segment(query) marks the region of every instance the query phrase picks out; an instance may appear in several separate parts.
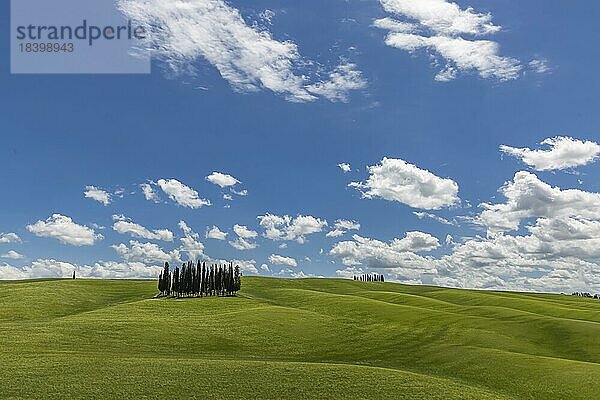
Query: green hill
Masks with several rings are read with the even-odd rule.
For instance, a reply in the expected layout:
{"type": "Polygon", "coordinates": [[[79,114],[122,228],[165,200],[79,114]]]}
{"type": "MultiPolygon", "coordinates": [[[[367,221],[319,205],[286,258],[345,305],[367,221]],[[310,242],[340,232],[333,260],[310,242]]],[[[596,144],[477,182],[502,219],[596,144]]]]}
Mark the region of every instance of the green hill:
{"type": "Polygon", "coordinates": [[[303,279],[297,280],[245,277],[238,298],[170,299],[154,298],[157,283],[142,281],[46,280],[0,283],[0,398],[189,398],[210,399],[347,398],[432,399],[590,399],[600,397],[600,301],[561,295],[474,291],[382,283],[369,283],[335,279],[303,279]]]}

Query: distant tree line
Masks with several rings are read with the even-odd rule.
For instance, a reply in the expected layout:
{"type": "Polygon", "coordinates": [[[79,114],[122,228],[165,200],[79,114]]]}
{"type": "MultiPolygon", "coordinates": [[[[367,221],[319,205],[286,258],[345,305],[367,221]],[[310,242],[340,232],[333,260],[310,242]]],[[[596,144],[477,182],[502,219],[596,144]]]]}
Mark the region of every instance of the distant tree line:
{"type": "Polygon", "coordinates": [[[600,295],[598,294],[593,295],[587,292],[573,292],[572,295],[574,296],[583,297],[587,298],[600,299],[600,295]]]}
{"type": "Polygon", "coordinates": [[[214,264],[209,267],[199,261],[195,264],[191,261],[183,264],[181,268],[177,267],[171,272],[169,263],[165,262],[164,268],[158,279],[158,290],[162,296],[187,297],[222,296],[231,296],[236,294],[241,288],[241,275],[239,266],[234,267],[232,263],[226,265],[214,264]]]}
{"type": "Polygon", "coordinates": [[[357,281],[376,282],[384,282],[384,275],[380,274],[363,274],[365,275],[356,276],[352,277],[357,281]]]}

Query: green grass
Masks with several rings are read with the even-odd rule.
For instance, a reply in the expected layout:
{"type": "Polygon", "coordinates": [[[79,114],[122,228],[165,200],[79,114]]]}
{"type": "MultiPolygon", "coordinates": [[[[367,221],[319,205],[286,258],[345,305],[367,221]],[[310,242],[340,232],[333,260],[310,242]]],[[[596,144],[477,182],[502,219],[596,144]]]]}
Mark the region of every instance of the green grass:
{"type": "Polygon", "coordinates": [[[236,298],[174,299],[154,298],[156,282],[134,281],[46,280],[0,283],[0,398],[129,398],[268,399],[287,398],[314,399],[511,399],[590,399],[600,397],[600,301],[561,295],[473,291],[382,283],[368,283],[334,279],[304,279],[296,280],[244,277],[242,290],[236,298]]]}

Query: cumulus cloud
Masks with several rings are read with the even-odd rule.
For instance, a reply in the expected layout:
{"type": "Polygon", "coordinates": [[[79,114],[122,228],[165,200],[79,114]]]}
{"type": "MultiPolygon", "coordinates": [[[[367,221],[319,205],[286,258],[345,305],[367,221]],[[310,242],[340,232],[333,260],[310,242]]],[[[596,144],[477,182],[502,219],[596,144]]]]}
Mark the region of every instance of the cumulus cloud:
{"type": "Polygon", "coordinates": [[[339,101],[342,102],[348,102],[349,98],[349,92],[355,90],[364,89],[367,85],[366,81],[363,79],[362,72],[358,70],[356,64],[352,63],[342,63],[335,68],[329,75],[327,80],[315,83],[307,86],[307,90],[311,93],[325,98],[333,102],[339,101]]]}
{"type": "Polygon", "coordinates": [[[257,244],[246,239],[241,237],[239,237],[234,240],[229,242],[230,245],[234,248],[238,250],[250,250],[254,249],[259,246],[257,244]]]}
{"type": "Polygon", "coordinates": [[[226,238],[228,234],[226,232],[222,232],[219,227],[213,225],[212,227],[208,228],[207,229],[205,237],[211,239],[222,240],[226,240],[226,238]]]}
{"type": "Polygon", "coordinates": [[[257,232],[250,229],[245,226],[236,224],[233,228],[234,232],[240,237],[246,239],[255,238],[259,235],[258,234],[257,232]]]}
{"type": "Polygon", "coordinates": [[[86,186],[84,193],[85,198],[90,198],[101,203],[106,206],[111,203],[111,197],[109,193],[102,189],[98,188],[94,186],[86,186]]]}
{"type": "Polygon", "coordinates": [[[548,61],[544,59],[533,59],[535,60],[531,60],[528,64],[529,68],[534,72],[541,74],[551,73],[551,69],[549,65],[548,66],[548,61]]]}
{"type": "Polygon", "coordinates": [[[260,226],[265,229],[264,236],[269,239],[274,240],[296,241],[301,244],[305,242],[305,237],[308,235],[321,232],[327,225],[327,221],[311,216],[307,216],[299,215],[294,218],[288,215],[280,216],[269,214],[256,217],[260,222],[260,226]]]}
{"type": "Polygon", "coordinates": [[[256,266],[256,261],[252,259],[253,260],[238,260],[240,259],[228,260],[216,259],[214,260],[212,259],[208,262],[219,264],[227,264],[231,263],[235,266],[239,267],[242,274],[258,274],[259,272],[256,266]]]}
{"type": "Polygon", "coordinates": [[[229,242],[231,246],[239,250],[250,250],[256,248],[257,244],[249,241],[249,239],[253,239],[257,237],[258,233],[250,229],[245,226],[236,224],[233,229],[238,238],[229,242]]]}
{"type": "Polygon", "coordinates": [[[174,251],[180,253],[182,252],[187,254],[189,260],[205,259],[206,257],[204,253],[204,244],[199,241],[199,234],[195,232],[187,225],[185,221],[180,221],[178,225],[184,232],[184,237],[180,238],[181,244],[180,248],[174,251]]]}
{"type": "Polygon", "coordinates": [[[72,263],[50,259],[37,259],[30,264],[21,268],[15,267],[8,264],[0,264],[0,280],[7,279],[11,280],[41,278],[70,278],[75,270],[76,276],[86,278],[111,279],[152,279],[156,278],[163,268],[157,265],[151,266],[136,262],[98,262],[91,265],[77,265],[72,263]]]}
{"type": "Polygon", "coordinates": [[[121,234],[129,234],[135,237],[146,239],[153,240],[173,241],[173,234],[170,230],[166,229],[162,229],[150,230],[143,226],[139,224],[135,223],[130,220],[124,220],[120,218],[122,216],[113,216],[114,219],[118,219],[113,225],[113,229],[117,232],[121,234]]]}
{"type": "Polygon", "coordinates": [[[418,252],[427,252],[435,249],[440,246],[439,240],[433,236],[426,233],[416,232],[408,232],[404,238],[400,239],[394,239],[388,243],[373,239],[362,237],[358,235],[352,235],[353,240],[339,242],[330,250],[330,255],[340,258],[343,264],[349,266],[360,265],[364,263],[375,268],[386,268],[404,265],[410,265],[414,267],[422,266],[429,266],[427,259],[414,253],[418,252]]]}
{"type": "Polygon", "coordinates": [[[417,2],[409,0],[379,0],[386,12],[407,17],[432,30],[441,34],[451,35],[462,34],[481,35],[499,32],[500,27],[495,25],[491,22],[492,18],[491,14],[487,13],[477,13],[472,8],[462,9],[455,3],[450,2],[446,0],[421,0],[417,2]]]}
{"type": "MultiPolygon", "coordinates": [[[[154,189],[151,184],[147,183],[144,183],[140,185],[140,186],[146,200],[151,201],[156,203],[160,202],[158,195],[154,190],[154,189]]],[[[153,181],[152,184],[156,184],[153,181]]]]}
{"type": "Polygon", "coordinates": [[[540,144],[549,146],[551,148],[546,150],[541,149],[533,150],[529,148],[516,148],[505,145],[499,146],[502,152],[516,157],[526,164],[538,171],[561,170],[591,163],[600,157],[600,144],[592,141],[584,141],[568,137],[555,137],[543,140],[540,144]]]}
{"type": "Polygon", "coordinates": [[[442,224],[447,225],[456,225],[455,222],[449,221],[449,220],[432,213],[422,212],[416,212],[416,211],[412,213],[419,219],[424,219],[426,218],[434,220],[442,224]]]}
{"type": "Polygon", "coordinates": [[[446,245],[451,248],[450,253],[435,257],[418,254],[439,248],[437,239],[425,233],[408,233],[404,239],[395,239],[388,243],[355,235],[352,241],[340,241],[331,248],[330,254],[339,259],[347,268],[336,271],[339,276],[348,277],[362,273],[373,272],[385,273],[388,278],[408,283],[474,288],[512,290],[565,291],[600,291],[600,280],[597,276],[600,265],[600,194],[573,189],[562,189],[548,185],[529,172],[520,171],[500,189],[507,201],[499,204],[482,204],[483,210],[476,220],[488,227],[488,237],[463,237],[457,244],[451,236],[446,237],[446,245]],[[533,220],[521,233],[514,233],[524,219],[533,220]]]}
{"type": "Polygon", "coordinates": [[[77,224],[69,217],[58,214],[54,214],[44,221],[37,221],[35,224],[27,225],[27,229],[32,233],[40,237],[48,237],[57,239],[63,243],[78,246],[91,246],[104,237],[100,234],[96,234],[94,230],[88,227],[77,224]]]}
{"type": "Polygon", "coordinates": [[[204,244],[199,241],[199,234],[195,232],[189,227],[185,221],[180,221],[178,225],[183,232],[184,236],[180,238],[180,246],[170,251],[166,251],[157,244],[148,242],[145,243],[134,240],[129,241],[129,245],[122,243],[111,246],[122,259],[126,262],[136,262],[146,264],[156,264],[161,265],[165,262],[180,262],[188,260],[202,260],[207,258],[204,252],[204,244]],[[186,260],[182,255],[187,255],[186,260]]]}
{"type": "Polygon", "coordinates": [[[179,261],[179,253],[175,251],[171,252],[166,252],[156,244],[148,242],[144,243],[134,240],[130,240],[129,246],[123,243],[111,246],[119,256],[120,256],[127,262],[138,262],[146,264],[150,264],[155,263],[159,265],[168,262],[179,261]]]}
{"type": "Polygon", "coordinates": [[[0,254],[0,258],[3,258],[16,260],[25,258],[23,255],[13,250],[9,250],[8,252],[1,255],[0,254]]]}
{"type": "Polygon", "coordinates": [[[349,230],[360,230],[360,223],[354,221],[339,219],[334,223],[334,229],[330,231],[326,234],[326,237],[339,237],[345,234],[349,230]]]}
{"type": "Polygon", "coordinates": [[[499,191],[506,199],[506,203],[492,204],[484,203],[480,205],[484,210],[475,221],[487,227],[490,234],[514,230],[518,229],[522,219],[534,217],[552,218],[559,217],[571,217],[591,219],[600,219],[600,193],[588,192],[576,189],[561,190],[557,187],[553,187],[542,181],[534,174],[524,171],[518,171],[512,181],[507,182],[499,191]]]}
{"type": "Polygon", "coordinates": [[[499,43],[489,40],[466,38],[462,36],[477,37],[497,33],[501,28],[493,24],[491,13],[476,13],[472,8],[462,9],[455,3],[444,0],[380,0],[383,8],[395,18],[388,17],[374,21],[374,26],[389,31],[384,42],[389,46],[412,52],[422,49],[442,58],[445,65],[434,78],[439,81],[448,81],[456,78],[460,71],[477,71],[482,78],[494,78],[502,81],[518,78],[522,69],[521,63],[516,59],[499,55],[499,43]]]}
{"type": "Polygon", "coordinates": [[[458,184],[450,179],[438,177],[427,170],[421,169],[400,159],[383,158],[380,164],[368,167],[370,177],[364,182],[352,182],[349,186],[354,187],[361,191],[364,198],[370,199],[378,197],[387,200],[403,203],[415,208],[434,209],[451,206],[459,202],[458,193],[458,184]]]}
{"type": "Polygon", "coordinates": [[[341,163],[337,165],[344,173],[347,173],[351,171],[351,165],[347,163],[341,163]]]}
{"type": "Polygon", "coordinates": [[[221,188],[233,186],[241,182],[234,177],[230,175],[218,172],[214,172],[207,176],[206,180],[212,183],[221,187],[221,188]]]}
{"type": "Polygon", "coordinates": [[[277,41],[269,31],[246,23],[239,11],[222,0],[187,0],[175,2],[166,2],[162,0],[118,0],[119,8],[129,18],[146,27],[151,34],[146,45],[155,57],[161,59],[176,72],[194,70],[195,63],[202,59],[214,66],[237,92],[250,92],[265,89],[284,96],[290,101],[301,102],[313,101],[320,96],[333,101],[345,101],[349,90],[361,88],[365,85],[360,73],[352,64],[343,62],[323,80],[307,69],[315,63],[302,58],[294,41],[277,41]]]}
{"type": "Polygon", "coordinates": [[[157,183],[160,188],[168,195],[171,200],[182,206],[194,209],[204,206],[211,206],[211,201],[199,197],[198,192],[175,179],[160,179],[157,183]]]}
{"type": "Polygon", "coordinates": [[[232,188],[231,187],[231,192],[239,196],[247,196],[248,194],[248,190],[245,189],[241,190],[238,191],[232,188]]]}
{"type": "Polygon", "coordinates": [[[242,273],[248,274],[258,274],[259,272],[257,268],[256,269],[256,264],[255,260],[233,260],[232,263],[237,266],[239,266],[242,273]]]}
{"type": "Polygon", "coordinates": [[[472,238],[456,245],[451,254],[442,257],[438,263],[439,274],[431,282],[438,284],[461,287],[472,287],[516,290],[567,291],[600,289],[600,281],[596,277],[596,272],[600,267],[597,263],[599,255],[600,233],[598,229],[598,221],[589,221],[573,218],[538,218],[534,226],[528,227],[529,235],[509,235],[501,234],[488,238],[472,238]]]}
{"type": "Polygon", "coordinates": [[[0,233],[0,244],[15,243],[20,243],[21,241],[20,237],[15,233],[11,232],[7,233],[0,233]]]}
{"type": "Polygon", "coordinates": [[[297,261],[293,258],[285,256],[273,254],[271,254],[268,259],[271,264],[276,265],[286,265],[292,267],[297,267],[297,261]]]}

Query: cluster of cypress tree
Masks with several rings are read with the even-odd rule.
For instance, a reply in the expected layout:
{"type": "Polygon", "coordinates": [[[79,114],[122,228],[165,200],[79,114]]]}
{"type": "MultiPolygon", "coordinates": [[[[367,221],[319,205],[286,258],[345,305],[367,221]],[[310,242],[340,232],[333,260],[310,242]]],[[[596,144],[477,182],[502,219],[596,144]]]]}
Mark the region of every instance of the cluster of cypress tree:
{"type": "Polygon", "coordinates": [[[360,281],[373,282],[384,282],[384,275],[380,274],[366,274],[358,276],[353,276],[354,280],[360,281]]]}
{"type": "Polygon", "coordinates": [[[191,261],[184,263],[181,268],[177,267],[171,272],[169,263],[165,261],[165,266],[158,279],[158,289],[161,295],[179,297],[228,296],[234,295],[241,289],[241,275],[239,266],[234,267],[232,263],[225,265],[214,264],[209,267],[199,261],[195,265],[191,261]]]}
{"type": "Polygon", "coordinates": [[[589,298],[600,299],[600,295],[598,294],[592,295],[591,293],[585,292],[573,292],[572,294],[573,296],[584,297],[589,298]]]}

